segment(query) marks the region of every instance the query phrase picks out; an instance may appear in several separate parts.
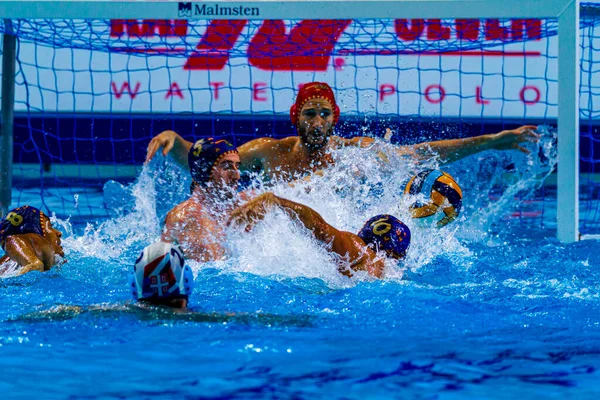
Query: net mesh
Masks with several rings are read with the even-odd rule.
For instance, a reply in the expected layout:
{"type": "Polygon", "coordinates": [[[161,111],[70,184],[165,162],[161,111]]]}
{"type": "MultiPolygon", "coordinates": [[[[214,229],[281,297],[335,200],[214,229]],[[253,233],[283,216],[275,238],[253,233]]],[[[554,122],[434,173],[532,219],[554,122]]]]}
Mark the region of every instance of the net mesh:
{"type": "MultiPolygon", "coordinates": [[[[258,136],[283,137],[295,134],[287,113],[300,85],[315,80],[329,82],[336,92],[343,116],[336,133],[346,137],[364,133],[381,137],[387,127],[398,133],[391,138],[393,143],[409,144],[423,141],[478,135],[526,124],[554,124],[557,112],[557,21],[528,19],[484,20],[387,19],[383,20],[218,20],[206,21],[170,20],[11,20],[12,27],[1,24],[2,33],[9,29],[18,37],[16,96],[14,184],[19,204],[23,195],[39,193],[44,205],[61,216],[105,217],[107,212],[98,197],[107,179],[128,180],[138,175],[150,138],[168,128],[191,140],[209,136],[226,138],[239,145],[258,136]]],[[[582,18],[581,106],[582,110],[582,172],[589,176],[581,199],[595,201],[598,195],[594,175],[597,163],[593,149],[597,141],[594,106],[598,93],[596,53],[599,17],[582,18]]],[[[543,189],[526,199],[516,218],[540,221],[543,207],[534,204],[545,195],[543,189]]],[[[595,5],[583,5],[593,11],[595,5]]]]}

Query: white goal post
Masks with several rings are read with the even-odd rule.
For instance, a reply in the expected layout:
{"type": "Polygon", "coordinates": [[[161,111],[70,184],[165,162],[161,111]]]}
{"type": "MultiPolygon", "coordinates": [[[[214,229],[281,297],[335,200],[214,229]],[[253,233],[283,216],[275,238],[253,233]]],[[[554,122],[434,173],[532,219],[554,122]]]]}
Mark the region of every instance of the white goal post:
{"type": "Polygon", "coordinates": [[[278,1],[270,0],[181,2],[177,1],[38,0],[16,0],[12,1],[0,1],[0,15],[6,19],[96,19],[100,18],[123,19],[161,18],[216,19],[317,19],[321,18],[352,19],[400,17],[405,18],[521,18],[556,18],[558,22],[558,141],[558,156],[559,160],[557,212],[559,241],[566,243],[588,238],[597,238],[591,235],[581,237],[579,233],[579,58],[580,51],[579,36],[579,0],[573,0],[310,0],[278,1]]]}

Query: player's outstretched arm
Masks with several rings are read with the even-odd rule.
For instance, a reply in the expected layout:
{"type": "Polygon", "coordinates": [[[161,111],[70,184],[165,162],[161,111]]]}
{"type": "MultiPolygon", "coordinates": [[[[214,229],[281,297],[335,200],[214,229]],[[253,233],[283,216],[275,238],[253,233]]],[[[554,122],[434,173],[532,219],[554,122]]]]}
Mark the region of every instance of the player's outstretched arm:
{"type": "Polygon", "coordinates": [[[145,164],[151,161],[155,154],[162,148],[163,157],[170,153],[176,162],[183,167],[188,167],[188,153],[192,145],[192,143],[182,138],[180,135],[173,131],[169,130],[162,132],[151,140],[148,146],[145,164]]]}
{"type": "MultiPolygon", "coordinates": [[[[439,141],[427,142],[409,146],[398,146],[398,153],[403,156],[410,156],[422,160],[427,160],[433,157],[439,157],[440,162],[444,164],[453,162],[485,150],[517,150],[526,153],[530,152],[521,145],[527,142],[538,142],[539,136],[535,131],[538,127],[530,125],[526,125],[512,130],[505,130],[495,134],[488,134],[470,138],[443,140],[439,141]]],[[[355,146],[365,148],[370,148],[376,143],[374,139],[367,137],[355,137],[351,139],[338,139],[342,145],[355,146]]]]}
{"type": "MultiPolygon", "coordinates": [[[[347,261],[351,270],[361,270],[366,271],[371,275],[381,279],[384,269],[384,265],[383,260],[377,258],[375,253],[371,249],[367,248],[363,240],[353,233],[339,230],[328,224],[319,213],[307,206],[285,199],[277,197],[276,204],[287,212],[293,217],[297,217],[300,222],[308,229],[312,231],[316,239],[325,244],[331,244],[331,250],[347,261]]],[[[352,275],[350,271],[342,264],[339,271],[348,276],[352,275]]]]}
{"type": "Polygon", "coordinates": [[[526,153],[530,152],[521,145],[527,142],[537,142],[540,136],[535,132],[536,126],[527,125],[511,130],[505,130],[495,134],[488,134],[475,137],[460,139],[454,139],[431,142],[427,142],[408,147],[407,151],[413,154],[420,159],[427,159],[438,156],[441,163],[450,163],[485,150],[517,150],[526,153]]]}
{"type": "MultiPolygon", "coordinates": [[[[276,206],[282,209],[292,217],[295,218],[314,234],[315,238],[323,243],[331,246],[331,250],[347,261],[353,270],[364,270],[376,277],[380,278],[383,273],[384,265],[382,260],[378,260],[375,253],[371,249],[367,248],[364,242],[355,234],[337,229],[327,223],[320,214],[308,206],[276,196],[272,193],[265,193],[233,211],[230,217],[229,223],[235,223],[239,225],[246,225],[247,229],[251,228],[254,224],[263,218],[272,208],[276,206]]],[[[342,268],[341,272],[347,275],[352,275],[342,268]]]]}
{"type": "MultiPolygon", "coordinates": [[[[148,146],[146,159],[145,163],[150,162],[157,152],[162,149],[163,156],[170,154],[177,163],[183,167],[188,167],[188,155],[193,143],[184,139],[174,131],[168,130],[162,132],[151,140],[148,146]]],[[[273,143],[277,140],[270,138],[257,138],[246,143],[238,148],[241,161],[241,167],[242,171],[257,171],[261,169],[263,164],[263,159],[269,157],[273,151],[273,143]]]]}

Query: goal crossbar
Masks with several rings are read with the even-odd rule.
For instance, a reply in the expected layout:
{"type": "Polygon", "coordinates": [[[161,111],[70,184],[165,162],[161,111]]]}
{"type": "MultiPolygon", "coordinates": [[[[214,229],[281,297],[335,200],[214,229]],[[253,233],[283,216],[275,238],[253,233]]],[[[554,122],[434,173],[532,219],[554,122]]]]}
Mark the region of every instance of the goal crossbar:
{"type": "Polygon", "coordinates": [[[7,1],[0,1],[0,14],[5,18],[58,18],[62,19],[109,18],[176,18],[180,17],[180,3],[191,7],[190,19],[212,19],[217,16],[229,19],[279,19],[283,18],[314,19],[317,15],[314,10],[318,7],[318,16],[353,19],[364,18],[385,18],[391,16],[400,16],[404,18],[423,18],[425,9],[427,18],[555,18],[577,3],[577,0],[525,0],[372,0],[296,0],[290,1],[268,0],[231,1],[227,0],[208,2],[150,1],[65,0],[19,0],[7,1]],[[238,15],[195,13],[196,6],[200,11],[203,6],[214,9],[223,8],[234,9],[239,7],[259,9],[257,14],[238,15]]]}

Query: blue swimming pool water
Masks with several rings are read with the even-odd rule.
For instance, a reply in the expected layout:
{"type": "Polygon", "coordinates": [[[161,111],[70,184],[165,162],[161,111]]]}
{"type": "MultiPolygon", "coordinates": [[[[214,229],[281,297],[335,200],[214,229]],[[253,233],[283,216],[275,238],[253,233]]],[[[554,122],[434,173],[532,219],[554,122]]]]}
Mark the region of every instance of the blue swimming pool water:
{"type": "MultiPolygon", "coordinates": [[[[594,240],[562,246],[555,238],[556,204],[548,188],[543,201],[517,202],[515,195],[539,196],[533,176],[545,168],[517,159],[517,176],[502,174],[492,165],[501,164],[501,158],[485,155],[448,168],[464,189],[466,208],[460,220],[443,232],[412,226],[414,239],[404,280],[392,265],[385,280],[373,281],[360,276],[353,280],[340,277],[326,253],[304,232],[279,213],[269,217],[250,234],[230,232],[231,259],[203,265],[191,263],[196,275],[196,290],[191,302],[192,314],[140,309],[127,304],[129,297],[125,284],[137,252],[157,237],[160,219],[172,204],[185,195],[185,184],[170,182],[153,183],[165,171],[149,168],[132,187],[109,186],[111,219],[86,223],[58,219],[66,233],[67,264],[53,271],[0,280],[0,390],[5,398],[383,398],[440,399],[487,398],[598,398],[600,387],[600,247],[594,240]],[[520,209],[530,216],[543,207],[541,218],[515,217],[520,209]]],[[[367,217],[383,209],[403,215],[404,203],[397,190],[401,181],[411,174],[410,168],[378,169],[350,153],[325,177],[293,188],[275,184],[274,191],[313,206],[333,225],[355,231],[367,217]],[[370,170],[367,178],[360,176],[363,168],[370,170]]],[[[90,202],[107,202],[103,193],[88,194],[90,202]]]]}

